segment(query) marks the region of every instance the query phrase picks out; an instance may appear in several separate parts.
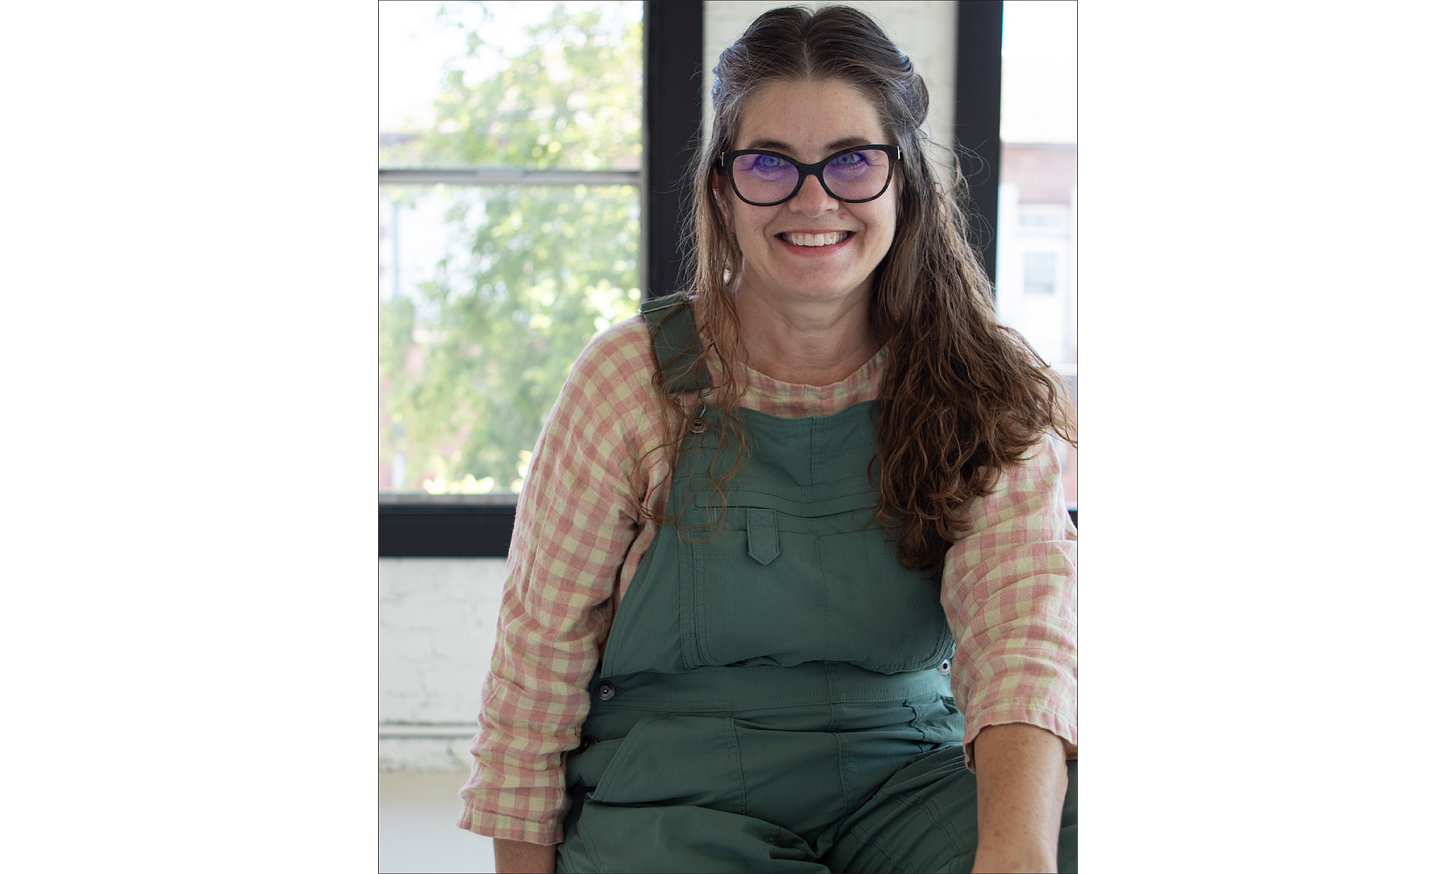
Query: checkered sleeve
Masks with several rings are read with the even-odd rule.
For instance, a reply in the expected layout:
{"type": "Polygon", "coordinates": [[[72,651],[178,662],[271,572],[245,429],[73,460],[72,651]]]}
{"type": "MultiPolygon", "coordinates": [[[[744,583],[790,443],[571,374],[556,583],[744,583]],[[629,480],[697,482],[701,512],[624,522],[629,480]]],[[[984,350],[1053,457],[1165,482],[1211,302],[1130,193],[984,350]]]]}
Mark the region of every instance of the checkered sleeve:
{"type": "Polygon", "coordinates": [[[471,777],[460,793],[465,806],[456,825],[482,835],[546,845],[562,841],[561,818],[567,805],[562,754],[574,748],[589,707],[587,687],[611,624],[614,591],[627,552],[641,529],[635,497],[646,487],[632,460],[650,422],[652,357],[645,325],[639,317],[610,329],[593,341],[577,361],[542,431],[521,496],[506,566],[507,575],[490,672],[483,686],[479,729],[471,748],[474,758],[471,777]]]}
{"type": "Polygon", "coordinates": [[[952,544],[945,566],[941,598],[957,642],[952,679],[954,694],[966,718],[966,765],[973,768],[969,745],[983,727],[1022,722],[1043,728],[1062,738],[1070,759],[1076,757],[1076,531],[1067,512],[1060,481],[1060,467],[1052,439],[1048,437],[1017,464],[1003,470],[992,493],[967,505],[972,524],[968,535],[952,544]]]}

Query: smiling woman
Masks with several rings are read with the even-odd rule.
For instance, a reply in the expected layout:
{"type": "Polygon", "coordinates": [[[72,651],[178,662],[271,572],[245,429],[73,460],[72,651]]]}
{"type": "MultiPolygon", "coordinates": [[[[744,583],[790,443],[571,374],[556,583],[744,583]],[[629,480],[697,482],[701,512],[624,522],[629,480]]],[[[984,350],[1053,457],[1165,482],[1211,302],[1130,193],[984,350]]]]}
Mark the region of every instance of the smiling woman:
{"type": "Polygon", "coordinates": [[[598,335],[576,362],[542,436],[523,491],[509,558],[497,640],[459,826],[496,838],[501,870],[979,870],[1074,870],[1076,851],[1074,529],[1065,509],[1051,433],[1075,439],[1061,384],[1015,332],[997,324],[985,275],[967,241],[963,216],[926,158],[927,89],[911,62],[864,13],[842,6],[770,10],[724,51],[714,72],[712,132],[701,143],[692,180],[695,273],[687,288],[598,335]]]}
{"type": "Polygon", "coordinates": [[[714,171],[714,195],[743,255],[734,303],[744,328],[750,368],[785,382],[820,386],[835,383],[859,369],[883,344],[867,324],[871,274],[882,261],[894,236],[896,199],[879,197],[889,188],[892,146],[846,154],[879,156],[880,176],[862,173],[853,200],[831,191],[815,164],[829,161],[845,143],[881,144],[887,139],[874,105],[847,82],[832,80],[777,81],[764,87],[745,107],[744,120],[734,151],[726,152],[714,171]],[[774,146],[794,173],[780,172],[777,186],[754,179],[755,150],[774,146]],[[760,196],[785,195],[757,205],[741,194],[740,161],[749,159],[747,185],[760,196]],[[798,167],[813,167],[814,173],[798,171],[798,167]]]}

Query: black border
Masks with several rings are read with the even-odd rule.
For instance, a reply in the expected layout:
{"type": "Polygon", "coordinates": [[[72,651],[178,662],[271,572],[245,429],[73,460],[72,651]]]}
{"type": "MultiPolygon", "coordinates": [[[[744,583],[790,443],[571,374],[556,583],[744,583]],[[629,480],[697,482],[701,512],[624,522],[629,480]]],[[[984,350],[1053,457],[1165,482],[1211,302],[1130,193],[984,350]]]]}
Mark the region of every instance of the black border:
{"type": "MultiPolygon", "coordinates": [[[[379,504],[379,558],[503,558],[507,556],[517,507],[510,505],[432,504],[379,504]]],[[[1071,507],[1069,513],[1074,526],[1078,523],[1077,510],[1071,507]]]]}
{"type": "Polygon", "coordinates": [[[977,247],[987,274],[994,281],[996,275],[995,246],[1000,172],[1001,62],[1004,4],[998,0],[960,0],[957,5],[956,100],[954,122],[955,151],[961,171],[969,183],[973,232],[972,241],[977,247]]]}
{"type": "Polygon", "coordinates": [[[379,557],[506,557],[515,519],[516,507],[511,505],[441,504],[419,503],[380,503],[379,508],[379,557]]]}
{"type": "Polygon", "coordinates": [[[687,178],[701,129],[702,111],[703,2],[644,0],[644,89],[645,213],[647,250],[644,298],[658,298],[679,290],[687,277],[684,251],[680,245],[684,220],[688,217],[690,192],[680,184],[687,178]]]}

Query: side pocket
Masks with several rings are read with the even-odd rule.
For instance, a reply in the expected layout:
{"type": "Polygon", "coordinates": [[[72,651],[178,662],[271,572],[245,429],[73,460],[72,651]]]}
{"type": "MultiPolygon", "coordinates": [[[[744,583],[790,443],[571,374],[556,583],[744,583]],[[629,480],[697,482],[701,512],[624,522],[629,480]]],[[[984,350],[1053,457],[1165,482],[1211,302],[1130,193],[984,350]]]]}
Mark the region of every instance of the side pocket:
{"type": "Polygon", "coordinates": [[[915,702],[907,702],[913,708],[915,715],[914,727],[922,733],[925,742],[932,747],[944,744],[960,744],[964,736],[964,717],[956,707],[953,698],[941,695],[935,695],[915,702]]]}
{"type": "Polygon", "coordinates": [[[613,754],[590,797],[592,802],[617,805],[684,804],[740,812],[745,791],[733,722],[730,717],[665,715],[643,718],[630,731],[613,754]]]}
{"type": "Polygon", "coordinates": [[[579,786],[587,790],[595,789],[600,783],[605,773],[626,739],[625,738],[599,742],[588,748],[576,750],[566,755],[564,762],[565,774],[565,786],[569,788],[579,786]]]}

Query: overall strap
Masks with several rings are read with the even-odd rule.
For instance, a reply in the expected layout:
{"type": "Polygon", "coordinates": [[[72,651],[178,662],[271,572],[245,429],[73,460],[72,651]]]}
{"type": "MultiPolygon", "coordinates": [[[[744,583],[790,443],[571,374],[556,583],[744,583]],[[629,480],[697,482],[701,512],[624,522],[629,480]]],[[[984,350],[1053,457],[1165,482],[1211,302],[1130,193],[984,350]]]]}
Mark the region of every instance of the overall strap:
{"type": "Polygon", "coordinates": [[[691,307],[683,293],[680,292],[643,302],[639,310],[647,322],[652,336],[657,361],[670,395],[675,396],[691,390],[711,389],[711,379],[704,362],[699,362],[696,372],[690,372],[690,365],[697,357],[701,348],[691,307]]]}

